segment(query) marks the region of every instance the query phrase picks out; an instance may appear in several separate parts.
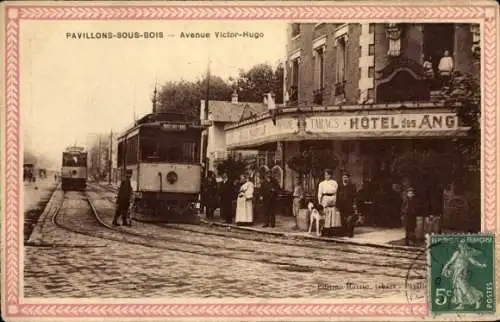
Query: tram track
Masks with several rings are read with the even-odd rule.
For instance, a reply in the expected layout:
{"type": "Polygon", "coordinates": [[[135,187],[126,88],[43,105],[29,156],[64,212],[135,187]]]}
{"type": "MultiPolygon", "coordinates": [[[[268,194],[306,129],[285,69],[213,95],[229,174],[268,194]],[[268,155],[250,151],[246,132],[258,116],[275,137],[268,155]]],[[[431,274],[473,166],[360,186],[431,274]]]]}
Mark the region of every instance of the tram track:
{"type": "MultiPolygon", "coordinates": [[[[127,243],[168,250],[208,256],[223,257],[230,259],[253,261],[258,261],[263,263],[294,268],[299,271],[318,270],[323,270],[337,272],[341,271],[349,273],[366,273],[366,270],[352,269],[348,269],[339,265],[339,261],[331,261],[330,264],[335,263],[334,267],[303,265],[278,260],[278,258],[299,260],[303,260],[304,257],[291,254],[283,254],[239,247],[231,248],[227,247],[187,241],[174,237],[169,237],[148,235],[112,226],[104,221],[93,203],[92,199],[86,191],[85,195],[95,217],[100,224],[108,229],[123,235],[128,235],[140,240],[132,240],[128,239],[124,241],[120,238],[109,238],[109,236],[103,238],[127,243]],[[250,258],[244,258],[243,253],[254,255],[250,258]],[[199,248],[198,250],[188,250],[185,246],[199,248]],[[275,259],[258,258],[270,256],[275,259]],[[176,244],[182,247],[172,247],[176,244]],[[210,249],[214,251],[206,252],[210,249]],[[169,243],[168,246],[163,243],[169,243]]],[[[385,268],[390,267],[406,271],[410,265],[403,264],[383,265],[370,262],[369,266],[385,268]]],[[[326,261],[324,257],[307,256],[307,260],[322,264],[326,261]]],[[[347,260],[344,264],[353,265],[367,265],[366,262],[347,260]]],[[[383,275],[393,277],[405,277],[401,274],[391,274],[386,271],[383,275]]],[[[296,244],[287,246],[298,246],[296,244]]],[[[266,240],[262,243],[268,243],[266,240]]],[[[229,236],[221,236],[227,238],[229,236]]],[[[410,259],[415,261],[415,258],[410,259]]]]}
{"type": "MultiPolygon", "coordinates": [[[[227,238],[231,238],[243,240],[273,244],[277,244],[305,248],[316,249],[332,250],[332,246],[325,246],[324,243],[319,243],[292,237],[286,237],[286,239],[280,236],[275,236],[271,241],[270,238],[253,236],[247,232],[216,232],[203,230],[203,231],[198,230],[195,228],[181,227],[176,225],[161,223],[148,223],[146,224],[151,225],[166,229],[170,229],[189,232],[202,236],[208,235],[227,238]],[[294,243],[289,240],[300,240],[300,243],[294,243]]],[[[391,249],[395,253],[380,251],[382,250],[378,249],[374,254],[390,258],[406,259],[411,260],[416,260],[420,252],[413,250],[391,249]]],[[[349,247],[352,245],[347,245],[347,246],[339,249],[335,249],[335,251],[352,254],[366,255],[366,252],[355,249],[361,247],[349,247]]],[[[117,191],[108,187],[98,185],[97,188],[114,193],[117,191]]],[[[102,198],[114,203],[114,198],[104,196],[102,198]]],[[[363,248],[369,248],[369,246],[360,246],[363,248]]]]}

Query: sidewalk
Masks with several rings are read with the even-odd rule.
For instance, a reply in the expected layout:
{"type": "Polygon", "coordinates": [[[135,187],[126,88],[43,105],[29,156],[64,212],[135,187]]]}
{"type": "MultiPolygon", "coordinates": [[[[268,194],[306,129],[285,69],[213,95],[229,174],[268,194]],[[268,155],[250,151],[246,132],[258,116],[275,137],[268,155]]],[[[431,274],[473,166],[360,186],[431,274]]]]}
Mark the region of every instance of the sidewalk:
{"type": "Polygon", "coordinates": [[[248,227],[225,223],[219,216],[219,209],[214,212],[214,219],[208,221],[203,214],[200,214],[203,223],[213,225],[229,227],[237,229],[281,236],[286,236],[305,239],[311,239],[370,246],[392,248],[398,248],[412,250],[422,248],[418,246],[405,246],[404,242],[405,232],[403,228],[364,227],[364,226],[354,228],[354,237],[322,237],[316,236],[315,232],[309,233],[306,231],[298,231],[293,229],[295,222],[295,218],[287,216],[276,216],[276,228],[262,227],[263,223],[256,223],[252,226],[248,227]]]}
{"type": "Polygon", "coordinates": [[[23,192],[24,198],[23,202],[24,222],[24,238],[26,242],[29,239],[37,224],[42,218],[40,218],[55,189],[59,183],[54,181],[50,176],[45,179],[39,180],[35,182],[23,182],[23,192]]]}
{"type": "Polygon", "coordinates": [[[53,178],[48,177],[48,178],[40,180],[38,178],[36,182],[23,182],[24,196],[24,213],[37,209],[39,204],[40,203],[45,200],[46,201],[57,186],[58,182],[54,182],[53,178]]]}

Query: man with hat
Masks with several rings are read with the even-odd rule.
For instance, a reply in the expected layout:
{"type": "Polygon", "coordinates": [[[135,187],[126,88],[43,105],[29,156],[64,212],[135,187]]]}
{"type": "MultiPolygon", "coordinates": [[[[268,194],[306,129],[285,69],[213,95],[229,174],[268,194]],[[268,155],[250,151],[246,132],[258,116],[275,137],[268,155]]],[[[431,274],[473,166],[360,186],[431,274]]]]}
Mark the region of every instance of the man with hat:
{"type": "Polygon", "coordinates": [[[132,170],[126,170],[125,174],[125,178],[122,180],[119,188],[117,197],[116,202],[117,205],[115,215],[112,224],[118,227],[118,218],[121,217],[124,225],[131,226],[131,220],[129,217],[129,208],[133,190],[132,189],[131,181],[130,180],[132,176],[132,170]]]}
{"type": "Polygon", "coordinates": [[[407,246],[412,245],[415,241],[416,218],[417,218],[419,210],[419,205],[417,200],[415,197],[415,192],[414,188],[410,187],[407,190],[402,206],[401,213],[402,220],[404,224],[406,232],[405,235],[405,241],[407,246]]]}
{"type": "Polygon", "coordinates": [[[270,227],[274,228],[276,222],[275,205],[278,193],[280,191],[280,187],[278,183],[272,176],[270,170],[265,171],[265,178],[261,185],[261,192],[262,208],[264,213],[265,221],[264,227],[270,227]]]}

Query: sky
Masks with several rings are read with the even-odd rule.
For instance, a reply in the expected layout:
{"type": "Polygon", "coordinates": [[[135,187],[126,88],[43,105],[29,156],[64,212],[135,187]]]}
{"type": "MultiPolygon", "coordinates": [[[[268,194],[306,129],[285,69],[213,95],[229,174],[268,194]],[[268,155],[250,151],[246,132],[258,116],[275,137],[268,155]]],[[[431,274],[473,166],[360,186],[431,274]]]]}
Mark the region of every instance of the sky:
{"type": "Polygon", "coordinates": [[[20,49],[21,77],[21,109],[24,134],[23,139],[25,149],[45,157],[60,166],[61,152],[68,146],[75,144],[85,146],[91,137],[100,133],[121,132],[133,122],[134,114],[139,117],[151,111],[151,98],[155,82],[161,83],[171,80],[195,80],[205,75],[209,60],[211,73],[226,78],[237,75],[239,69],[248,69],[257,64],[266,62],[274,65],[286,56],[286,22],[212,21],[192,21],[78,22],[23,21],[20,31],[21,39],[20,49]],[[92,33],[145,32],[163,32],[164,39],[72,39],[73,33],[92,33]],[[263,33],[262,38],[216,38],[215,32],[263,33]],[[200,32],[212,34],[209,39],[193,39],[181,38],[181,33],[200,32]]]}

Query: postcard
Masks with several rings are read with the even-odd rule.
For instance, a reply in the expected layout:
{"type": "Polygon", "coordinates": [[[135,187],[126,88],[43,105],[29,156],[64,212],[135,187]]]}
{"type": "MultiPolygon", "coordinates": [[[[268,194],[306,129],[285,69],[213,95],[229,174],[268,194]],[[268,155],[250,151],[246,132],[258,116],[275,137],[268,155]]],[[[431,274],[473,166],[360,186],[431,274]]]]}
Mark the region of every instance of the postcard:
{"type": "Polygon", "coordinates": [[[498,7],[494,1],[410,2],[12,2],[3,3],[3,101],[1,118],[2,318],[7,321],[107,320],[120,321],[220,320],[403,321],[492,321],[498,319],[498,148],[498,7]]]}

